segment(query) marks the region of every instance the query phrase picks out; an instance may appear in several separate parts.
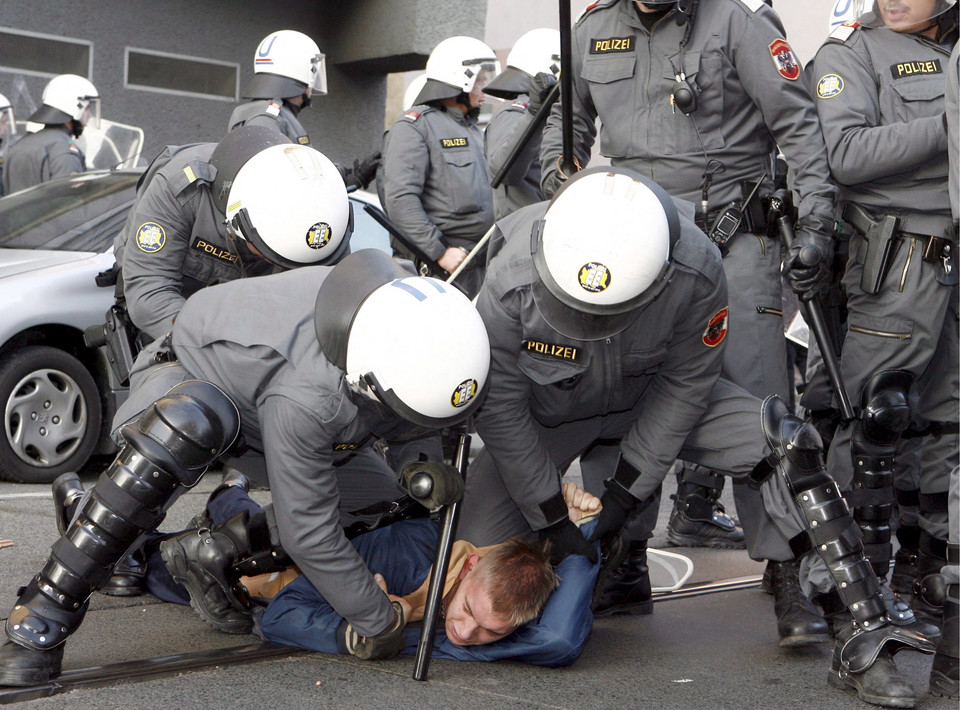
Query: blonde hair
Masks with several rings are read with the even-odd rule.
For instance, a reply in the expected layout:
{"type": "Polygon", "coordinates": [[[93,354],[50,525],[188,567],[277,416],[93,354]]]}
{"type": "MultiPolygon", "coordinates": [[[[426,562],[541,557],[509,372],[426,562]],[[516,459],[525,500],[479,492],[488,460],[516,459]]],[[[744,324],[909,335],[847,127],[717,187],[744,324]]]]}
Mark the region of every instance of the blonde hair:
{"type": "Polygon", "coordinates": [[[559,580],[549,560],[548,543],[531,543],[518,538],[512,538],[497,546],[481,558],[474,570],[491,598],[493,612],[506,618],[515,626],[519,626],[535,618],[541,611],[552,593],[558,588],[559,580]]]}

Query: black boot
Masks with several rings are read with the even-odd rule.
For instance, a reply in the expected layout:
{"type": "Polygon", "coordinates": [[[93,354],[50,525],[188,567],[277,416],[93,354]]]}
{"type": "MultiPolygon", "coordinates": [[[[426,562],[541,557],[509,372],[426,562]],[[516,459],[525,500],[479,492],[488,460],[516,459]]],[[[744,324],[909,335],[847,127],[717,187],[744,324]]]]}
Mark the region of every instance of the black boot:
{"type": "Polygon", "coordinates": [[[819,611],[801,589],[798,575],[799,561],[768,561],[766,569],[770,572],[771,588],[774,596],[775,610],[781,647],[789,647],[809,645],[828,641],[830,637],[828,624],[819,611]]]}
{"type": "Polygon", "coordinates": [[[7,641],[0,646],[0,686],[29,686],[47,682],[60,675],[64,650],[63,644],[49,650],[36,650],[7,641]]]}
{"type": "MultiPolygon", "coordinates": [[[[931,672],[929,685],[931,694],[956,699],[960,690],[960,622],[958,622],[958,610],[960,591],[960,585],[948,585],[943,609],[942,633],[937,647],[931,672]]],[[[953,552],[956,553],[956,545],[952,545],[953,552]]],[[[957,557],[954,553],[954,564],[957,557]]]]}
{"type": "MultiPolygon", "coordinates": [[[[687,547],[700,547],[730,549],[745,549],[745,541],[742,529],[734,518],[726,514],[723,505],[719,503],[720,487],[709,487],[688,481],[679,481],[674,503],[667,529],[667,539],[673,545],[687,547]]],[[[711,474],[717,478],[722,486],[722,476],[711,474]]]]}
{"type": "Polygon", "coordinates": [[[644,615],[653,613],[653,606],[649,570],[647,564],[647,540],[626,542],[626,551],[623,557],[623,562],[610,573],[605,584],[600,588],[601,581],[598,576],[598,586],[595,592],[592,607],[595,617],[603,617],[618,614],[644,615]]]}
{"type": "Polygon", "coordinates": [[[257,574],[283,570],[291,561],[271,540],[266,513],[251,515],[245,510],[221,525],[187,532],[177,537],[163,541],[160,545],[161,556],[174,579],[187,588],[193,608],[203,620],[215,628],[226,633],[243,634],[250,633],[253,626],[250,598],[239,581],[242,574],[257,574]]]}
{"type": "Polygon", "coordinates": [[[209,528],[214,524],[209,513],[209,504],[220,494],[231,487],[237,487],[241,489],[245,492],[249,492],[250,486],[250,481],[244,474],[237,470],[231,468],[224,475],[221,482],[209,495],[204,510],[193,517],[186,527],[190,529],[209,528]]]}

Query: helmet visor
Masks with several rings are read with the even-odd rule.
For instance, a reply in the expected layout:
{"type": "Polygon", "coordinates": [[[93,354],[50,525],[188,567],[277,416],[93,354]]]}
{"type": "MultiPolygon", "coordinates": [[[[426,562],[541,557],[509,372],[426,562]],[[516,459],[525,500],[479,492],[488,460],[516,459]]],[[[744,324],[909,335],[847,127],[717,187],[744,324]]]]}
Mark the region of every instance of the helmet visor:
{"type": "Polygon", "coordinates": [[[487,58],[475,58],[464,60],[465,74],[468,77],[474,74],[474,80],[472,86],[465,90],[469,93],[469,91],[481,91],[500,71],[500,65],[494,56],[487,58]]]}
{"type": "Polygon", "coordinates": [[[325,64],[325,56],[322,52],[312,57],[311,64],[311,70],[312,80],[310,87],[313,95],[327,95],[327,84],[325,64]]]}
{"type": "Polygon", "coordinates": [[[886,27],[894,31],[904,33],[917,33],[929,28],[935,19],[955,6],[957,0],[854,0],[855,14],[860,25],[873,28],[886,27]]]}
{"type": "Polygon", "coordinates": [[[8,136],[12,136],[16,134],[16,123],[15,123],[13,110],[11,106],[7,106],[7,107],[0,109],[0,140],[2,140],[8,136]]]}
{"type": "Polygon", "coordinates": [[[87,105],[80,117],[80,123],[85,126],[89,126],[95,129],[99,129],[101,124],[101,99],[98,97],[84,97],[81,99],[87,101],[87,105]]]}

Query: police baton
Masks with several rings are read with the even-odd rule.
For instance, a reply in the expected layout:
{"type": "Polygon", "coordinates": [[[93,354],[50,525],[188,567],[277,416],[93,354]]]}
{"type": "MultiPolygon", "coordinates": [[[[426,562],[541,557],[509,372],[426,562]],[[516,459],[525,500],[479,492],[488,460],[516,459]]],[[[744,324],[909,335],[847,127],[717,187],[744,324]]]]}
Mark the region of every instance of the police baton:
{"type": "Polygon", "coordinates": [[[573,123],[572,102],[570,98],[572,94],[572,24],[570,6],[570,0],[559,0],[559,25],[561,52],[561,69],[560,76],[561,96],[566,98],[561,103],[562,152],[559,165],[565,175],[569,176],[574,174],[577,170],[573,147],[573,123]]]}
{"type": "Polygon", "coordinates": [[[446,280],[446,283],[452,283],[475,257],[484,249],[496,228],[495,223],[489,229],[446,280]]]}
{"type": "MultiPolygon", "coordinates": [[[[833,346],[834,340],[831,336],[828,324],[824,316],[822,305],[816,296],[808,300],[799,299],[801,311],[811,330],[820,350],[829,379],[838,399],[842,415],[845,420],[855,419],[855,411],[847,395],[842,379],[839,360],[833,346]]],[[[803,266],[815,266],[822,257],[816,247],[806,246],[799,251],[798,259],[803,266]]],[[[778,221],[785,241],[788,247],[792,244],[794,236],[792,221],[789,216],[781,216],[778,221]]]]}
{"type": "Polygon", "coordinates": [[[554,84],[544,99],[541,108],[516,142],[504,163],[491,181],[490,186],[495,189],[500,185],[530,141],[533,135],[540,131],[553,105],[559,97],[559,84],[554,84]]]}
{"type": "Polygon", "coordinates": [[[426,255],[412,241],[408,239],[377,209],[370,204],[364,203],[364,211],[372,217],[377,222],[393,237],[402,245],[409,250],[412,255],[417,259],[421,260],[425,264],[436,274],[441,274],[446,271],[437,262],[426,255]]]}
{"type": "MultiPolygon", "coordinates": [[[[427,674],[442,606],[443,594],[459,512],[459,503],[454,503],[444,507],[441,517],[441,527],[427,595],[421,633],[416,653],[413,679],[424,682],[427,678],[427,674]]],[[[470,446],[469,419],[457,432],[457,442],[454,465],[463,477],[466,477],[470,446]]]]}

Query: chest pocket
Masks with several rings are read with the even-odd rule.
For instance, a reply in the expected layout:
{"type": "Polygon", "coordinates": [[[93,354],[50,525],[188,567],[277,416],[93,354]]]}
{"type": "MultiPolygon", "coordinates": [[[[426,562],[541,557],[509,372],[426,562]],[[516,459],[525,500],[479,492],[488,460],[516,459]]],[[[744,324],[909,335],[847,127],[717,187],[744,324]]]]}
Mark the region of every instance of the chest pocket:
{"type": "Polygon", "coordinates": [[[625,54],[600,57],[593,57],[588,55],[585,59],[581,72],[583,79],[591,83],[605,85],[632,78],[635,74],[636,62],[636,54],[625,54]]]}
{"type": "Polygon", "coordinates": [[[671,56],[664,64],[661,81],[663,98],[659,89],[654,100],[664,106],[665,123],[662,129],[664,155],[699,153],[724,147],[723,127],[724,101],[722,59],[719,54],[703,53],[699,51],[688,51],[671,56]],[[690,115],[685,115],[678,109],[674,110],[669,100],[677,81],[677,71],[682,69],[687,82],[696,94],[696,110],[690,115]]]}
{"type": "Polygon", "coordinates": [[[443,175],[443,184],[439,186],[449,199],[449,206],[455,214],[468,214],[478,212],[482,207],[478,195],[478,185],[486,185],[485,175],[480,175],[480,169],[484,166],[479,166],[475,156],[468,150],[461,150],[441,149],[444,168],[443,175]]]}
{"type": "Polygon", "coordinates": [[[622,353],[621,370],[624,377],[649,376],[658,372],[666,355],[666,346],[662,346],[651,349],[637,350],[632,350],[622,353]]]}
{"type": "Polygon", "coordinates": [[[518,360],[519,370],[537,385],[544,386],[552,385],[561,390],[571,389],[577,385],[587,369],[587,363],[540,357],[522,351],[518,360]]]}
{"type": "Polygon", "coordinates": [[[938,116],[943,113],[945,86],[942,74],[907,79],[899,79],[892,82],[894,106],[893,113],[897,121],[906,122],[914,119],[938,116]]]}

